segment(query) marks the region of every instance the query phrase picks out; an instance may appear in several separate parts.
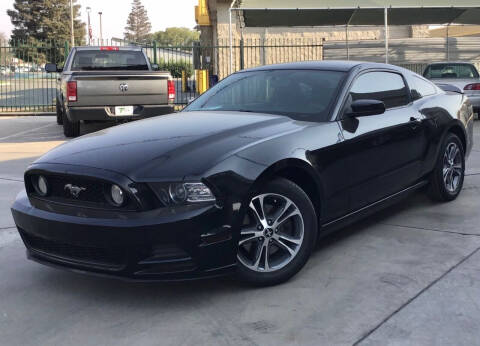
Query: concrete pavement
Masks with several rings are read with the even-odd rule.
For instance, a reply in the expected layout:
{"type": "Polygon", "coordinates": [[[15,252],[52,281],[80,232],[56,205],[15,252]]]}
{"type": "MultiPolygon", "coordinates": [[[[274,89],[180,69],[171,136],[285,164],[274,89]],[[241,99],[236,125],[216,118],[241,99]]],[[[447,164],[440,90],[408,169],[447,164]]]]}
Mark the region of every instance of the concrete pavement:
{"type": "Polygon", "coordinates": [[[480,122],[476,123],[475,133],[477,140],[469,162],[464,190],[456,202],[444,204],[433,203],[419,193],[375,216],[353,225],[325,239],[317,248],[307,266],[292,280],[280,286],[259,289],[246,287],[230,278],[191,282],[142,284],[90,277],[50,268],[26,260],[24,247],[13,226],[9,206],[23,186],[23,171],[30,162],[50,148],[65,140],[53,117],[25,118],[0,119],[0,221],[0,344],[6,345],[315,345],[480,345],[480,212],[480,122]]]}

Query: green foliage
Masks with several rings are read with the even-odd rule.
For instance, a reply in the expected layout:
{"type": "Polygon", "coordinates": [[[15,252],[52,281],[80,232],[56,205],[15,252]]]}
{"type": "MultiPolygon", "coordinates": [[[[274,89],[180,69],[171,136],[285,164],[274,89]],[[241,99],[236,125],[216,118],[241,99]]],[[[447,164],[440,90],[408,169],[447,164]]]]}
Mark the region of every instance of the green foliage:
{"type": "Polygon", "coordinates": [[[187,77],[188,78],[192,76],[193,72],[193,66],[191,63],[184,60],[179,60],[175,61],[171,60],[169,61],[165,61],[161,60],[158,65],[159,65],[159,69],[163,71],[169,71],[171,74],[173,78],[181,78],[182,76],[182,71],[186,71],[187,77]]]}
{"type": "Polygon", "coordinates": [[[157,41],[159,46],[192,46],[194,42],[199,40],[199,32],[191,29],[179,27],[172,27],[165,30],[156,32],[151,36],[152,40],[157,41]]]}
{"type": "Polygon", "coordinates": [[[151,24],[148,17],[147,12],[144,7],[141,3],[141,0],[133,0],[132,5],[132,9],[128,17],[124,35],[125,39],[132,42],[144,42],[148,40],[150,36],[151,24]]]}
{"type": "MultiPolygon", "coordinates": [[[[52,62],[58,63],[63,60],[64,54],[63,43],[66,41],[70,42],[71,29],[70,26],[70,0],[15,0],[13,6],[14,10],[6,10],[14,27],[11,37],[11,44],[15,47],[15,55],[20,59],[33,61],[37,63],[52,62]],[[52,42],[56,41],[58,46],[53,49],[39,49],[35,48],[43,45],[47,42],[52,42]]],[[[86,32],[85,25],[80,19],[80,5],[76,4],[77,0],[73,0],[74,6],[74,36],[76,45],[84,45],[86,32]]]]}

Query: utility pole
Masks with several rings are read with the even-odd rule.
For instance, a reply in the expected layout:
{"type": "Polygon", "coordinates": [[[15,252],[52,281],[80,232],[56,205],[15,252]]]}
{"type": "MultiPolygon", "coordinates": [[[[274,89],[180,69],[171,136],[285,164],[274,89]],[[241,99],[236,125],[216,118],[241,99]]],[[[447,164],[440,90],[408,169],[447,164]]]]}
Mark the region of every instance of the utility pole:
{"type": "Polygon", "coordinates": [[[98,12],[99,16],[100,28],[100,33],[99,38],[101,43],[99,44],[103,44],[103,40],[102,27],[102,12],[98,12]]]}
{"type": "Polygon", "coordinates": [[[73,0],[70,0],[70,7],[71,25],[71,45],[73,48],[75,44],[74,41],[74,28],[73,7],[73,0]]]}
{"type": "Polygon", "coordinates": [[[86,9],[88,17],[88,29],[87,27],[88,33],[87,32],[88,38],[88,43],[89,47],[91,45],[92,35],[92,31],[90,19],[90,15],[91,9],[90,7],[86,7],[86,9]]]}

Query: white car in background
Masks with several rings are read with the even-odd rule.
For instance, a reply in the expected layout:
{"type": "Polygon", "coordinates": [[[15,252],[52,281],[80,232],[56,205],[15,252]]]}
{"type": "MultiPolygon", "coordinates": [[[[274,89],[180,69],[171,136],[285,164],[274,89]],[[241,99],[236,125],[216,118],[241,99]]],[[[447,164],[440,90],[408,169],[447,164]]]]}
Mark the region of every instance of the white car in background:
{"type": "Polygon", "coordinates": [[[462,62],[444,62],[440,63],[433,63],[427,66],[423,74],[423,76],[438,85],[445,84],[454,85],[465,93],[468,97],[474,109],[474,112],[480,115],[480,75],[474,64],[462,62]]]}

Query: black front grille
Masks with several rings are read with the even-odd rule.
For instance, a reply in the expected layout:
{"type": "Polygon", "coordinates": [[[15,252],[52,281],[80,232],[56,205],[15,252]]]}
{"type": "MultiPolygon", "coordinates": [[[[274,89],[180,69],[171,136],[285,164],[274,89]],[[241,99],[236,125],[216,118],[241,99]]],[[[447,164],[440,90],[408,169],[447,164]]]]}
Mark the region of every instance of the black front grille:
{"type": "Polygon", "coordinates": [[[117,268],[122,266],[124,262],[124,251],[119,248],[105,248],[75,245],[49,240],[31,235],[21,231],[22,237],[28,247],[34,250],[44,253],[48,255],[62,258],[78,262],[81,262],[93,264],[100,266],[117,268]]]}
{"type": "Polygon", "coordinates": [[[52,175],[47,177],[49,185],[51,191],[50,196],[63,199],[78,201],[90,202],[104,204],[108,203],[105,193],[108,187],[106,183],[89,179],[81,178],[74,176],[68,176],[52,175]],[[66,186],[74,186],[83,189],[76,198],[66,186]]]}
{"type": "Polygon", "coordinates": [[[44,172],[46,173],[41,173],[46,179],[48,183],[49,192],[47,196],[40,196],[34,186],[38,175],[33,173],[27,181],[27,189],[30,195],[43,200],[64,204],[95,208],[120,210],[136,210],[137,206],[134,201],[125,194],[126,200],[122,207],[113,206],[109,199],[112,183],[98,179],[87,177],[72,175],[64,175],[44,172]],[[76,188],[78,193],[74,194],[76,188]]]}

